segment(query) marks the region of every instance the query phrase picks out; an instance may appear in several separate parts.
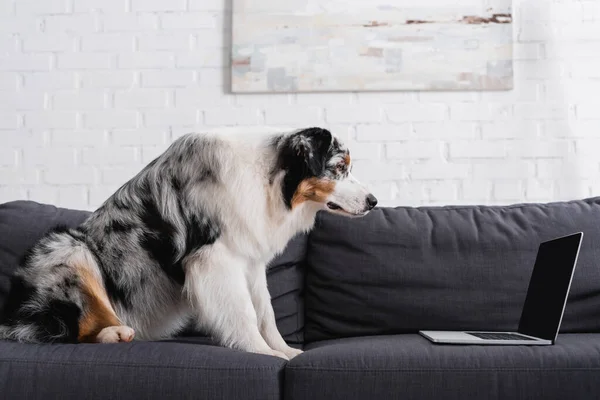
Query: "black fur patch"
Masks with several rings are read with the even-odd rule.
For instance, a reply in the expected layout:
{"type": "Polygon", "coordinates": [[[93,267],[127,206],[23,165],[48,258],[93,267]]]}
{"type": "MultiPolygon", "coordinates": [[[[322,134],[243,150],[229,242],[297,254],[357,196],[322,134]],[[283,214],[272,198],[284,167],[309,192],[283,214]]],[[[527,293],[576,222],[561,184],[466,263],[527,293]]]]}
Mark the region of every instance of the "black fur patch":
{"type": "Polygon", "coordinates": [[[187,233],[186,238],[186,255],[190,254],[203,246],[212,244],[217,240],[220,235],[220,230],[217,224],[213,223],[205,218],[202,218],[198,215],[194,214],[186,219],[186,229],[187,233]]]}
{"type": "MultiPolygon", "coordinates": [[[[112,197],[112,206],[116,209],[120,211],[127,211],[131,209],[131,206],[121,198],[119,198],[121,197],[116,195],[112,197]]],[[[101,212],[105,212],[105,207],[102,207],[98,210],[101,212]]]]}
{"type": "Polygon", "coordinates": [[[74,277],[66,277],[63,282],[62,285],[67,289],[71,289],[77,286],[78,284],[78,280],[74,277]]]}
{"type": "Polygon", "coordinates": [[[183,185],[178,176],[174,175],[171,178],[171,185],[176,192],[179,193],[180,193],[183,188],[183,185]]]}
{"type": "MultiPolygon", "coordinates": [[[[99,240],[95,242],[88,242],[88,246],[99,268],[108,295],[110,299],[118,303],[126,309],[132,309],[131,292],[128,288],[124,287],[117,282],[114,275],[112,273],[112,269],[109,271],[102,261],[98,254],[103,251],[105,247],[104,240],[99,240]]],[[[64,283],[67,284],[67,279],[64,283]]],[[[70,282],[75,284],[77,282],[70,282]]]]}
{"type": "Polygon", "coordinates": [[[160,267],[167,276],[180,284],[184,284],[185,276],[182,266],[178,262],[177,251],[174,245],[172,236],[166,233],[162,233],[159,231],[147,231],[142,234],[140,241],[140,244],[150,255],[153,259],[157,261],[160,267]]]}
{"type": "Polygon", "coordinates": [[[19,311],[24,302],[28,301],[35,296],[37,292],[36,288],[27,283],[22,277],[16,275],[12,277],[10,289],[3,312],[4,312],[4,317],[3,324],[10,325],[17,322],[19,318],[19,311]]]}
{"type": "Polygon", "coordinates": [[[117,219],[111,219],[107,225],[105,227],[105,232],[108,234],[112,232],[127,232],[132,230],[135,226],[132,222],[128,221],[125,221],[117,219]]]}
{"type": "Polygon", "coordinates": [[[100,269],[108,296],[114,301],[119,303],[126,309],[132,309],[132,302],[131,297],[132,295],[131,290],[122,286],[116,282],[112,274],[104,268],[100,266],[100,269]]]}
{"type": "Polygon", "coordinates": [[[310,144],[308,148],[304,150],[304,154],[309,170],[313,176],[319,176],[323,173],[327,159],[330,153],[329,150],[331,146],[333,137],[329,131],[319,128],[311,128],[299,132],[299,135],[307,137],[310,144]]]}
{"type": "MultiPolygon", "coordinates": [[[[151,258],[156,260],[163,272],[176,283],[183,285],[185,280],[185,273],[181,261],[188,254],[205,245],[214,243],[220,234],[217,224],[205,218],[200,214],[190,212],[188,207],[183,204],[183,199],[180,199],[178,204],[179,212],[185,223],[185,240],[186,246],[183,253],[177,249],[175,239],[178,234],[175,224],[164,218],[151,196],[143,196],[142,206],[139,216],[141,224],[140,246],[147,251],[151,258]]],[[[196,172],[207,179],[215,178],[210,168],[196,172]]],[[[181,183],[175,177],[167,178],[174,187],[181,187],[181,183]]],[[[150,193],[150,184],[145,180],[141,186],[146,193],[150,193]]],[[[195,153],[190,150],[188,157],[195,153]]]]}
{"type": "Polygon", "coordinates": [[[45,306],[34,315],[35,319],[35,325],[38,326],[38,333],[42,342],[51,342],[76,343],[79,335],[79,319],[81,315],[81,311],[79,307],[72,302],[54,299],[51,299],[45,306]]]}
{"type": "MultiPolygon", "coordinates": [[[[142,233],[140,239],[140,244],[143,249],[147,251],[151,258],[157,261],[160,267],[167,276],[179,284],[183,284],[185,279],[185,275],[182,267],[177,258],[178,252],[174,240],[177,231],[174,225],[163,217],[153,200],[149,196],[143,198],[143,205],[139,216],[143,225],[142,233]]],[[[144,186],[150,187],[146,181],[144,186]]]]}
{"type": "Polygon", "coordinates": [[[284,201],[288,208],[291,208],[291,202],[300,182],[308,178],[321,176],[323,174],[331,143],[333,138],[330,132],[324,129],[318,128],[310,128],[295,133],[287,137],[278,139],[273,141],[273,145],[278,147],[278,156],[277,169],[272,173],[275,174],[280,170],[286,171],[283,181],[282,190],[284,201]]]}
{"type": "Polygon", "coordinates": [[[11,282],[11,289],[5,305],[3,324],[8,326],[21,325],[29,325],[30,329],[34,332],[37,340],[43,342],[54,342],[75,343],[77,340],[79,329],[78,325],[81,311],[75,303],[56,299],[51,299],[47,302],[43,302],[43,307],[32,312],[23,310],[23,305],[35,298],[38,294],[37,289],[29,284],[21,276],[14,276],[11,282]]]}

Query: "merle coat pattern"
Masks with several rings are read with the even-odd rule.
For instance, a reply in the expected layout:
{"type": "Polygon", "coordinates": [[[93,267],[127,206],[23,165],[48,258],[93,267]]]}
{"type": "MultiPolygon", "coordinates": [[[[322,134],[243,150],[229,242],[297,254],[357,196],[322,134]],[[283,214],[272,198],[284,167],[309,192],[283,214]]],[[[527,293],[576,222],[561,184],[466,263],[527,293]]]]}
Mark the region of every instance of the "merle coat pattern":
{"type": "Polygon", "coordinates": [[[160,156],[119,189],[77,229],[58,228],[44,236],[28,253],[16,273],[0,330],[0,337],[26,342],[127,342],[134,339],[153,340],[175,336],[191,321],[223,345],[248,351],[290,358],[301,352],[286,345],[277,329],[266,281],[266,265],[298,232],[311,230],[317,212],[322,209],[349,216],[363,216],[376,205],[376,199],[350,175],[351,161],[348,149],[326,129],[312,128],[283,134],[235,137],[198,134],[189,134],[178,139],[160,156]]]}

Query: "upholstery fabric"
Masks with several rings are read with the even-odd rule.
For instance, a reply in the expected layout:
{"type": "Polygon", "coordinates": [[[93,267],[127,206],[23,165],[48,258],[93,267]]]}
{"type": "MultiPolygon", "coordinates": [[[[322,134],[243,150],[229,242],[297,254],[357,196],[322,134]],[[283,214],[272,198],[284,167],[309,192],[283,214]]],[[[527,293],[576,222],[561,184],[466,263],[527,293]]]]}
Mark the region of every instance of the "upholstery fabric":
{"type": "Polygon", "coordinates": [[[499,400],[532,400],[595,399],[600,391],[600,334],[560,334],[554,346],[463,346],[434,344],[416,334],[402,335],[348,338],[312,343],[307,346],[305,353],[291,360],[286,369],[284,398],[291,400],[331,400],[376,399],[449,400],[476,399],[499,400]]]}
{"type": "Polygon", "coordinates": [[[119,399],[123,398],[140,399],[238,399],[277,400],[281,399],[282,382],[285,360],[275,357],[242,352],[211,345],[204,339],[185,339],[162,342],[138,342],[114,344],[38,345],[0,341],[0,397],[7,400],[18,399],[62,400],[67,399],[119,399]]]}
{"type": "Polygon", "coordinates": [[[306,342],[345,337],[416,332],[421,329],[459,330],[463,329],[516,330],[540,242],[580,231],[585,233],[562,325],[562,332],[600,332],[600,197],[580,201],[504,206],[426,207],[377,208],[363,219],[349,219],[325,213],[319,215],[317,227],[309,237],[305,302],[306,342]]]}

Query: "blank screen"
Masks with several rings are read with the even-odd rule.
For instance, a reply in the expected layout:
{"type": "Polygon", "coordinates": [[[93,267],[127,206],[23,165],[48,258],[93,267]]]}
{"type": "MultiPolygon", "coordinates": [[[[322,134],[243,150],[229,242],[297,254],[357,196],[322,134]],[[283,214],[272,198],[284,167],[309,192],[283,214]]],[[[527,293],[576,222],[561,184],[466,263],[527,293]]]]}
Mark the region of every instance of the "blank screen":
{"type": "Polygon", "coordinates": [[[519,332],[528,335],[549,340],[554,340],[558,332],[573,273],[582,236],[582,232],[569,236],[542,243],[539,248],[528,290],[519,326],[519,332]]]}

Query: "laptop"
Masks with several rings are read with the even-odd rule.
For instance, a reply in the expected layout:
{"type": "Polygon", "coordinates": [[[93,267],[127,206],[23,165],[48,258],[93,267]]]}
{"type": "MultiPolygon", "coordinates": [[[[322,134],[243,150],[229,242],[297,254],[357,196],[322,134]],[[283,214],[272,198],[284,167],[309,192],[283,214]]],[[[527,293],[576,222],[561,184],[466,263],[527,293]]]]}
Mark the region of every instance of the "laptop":
{"type": "Polygon", "coordinates": [[[533,272],[530,281],[517,332],[455,331],[418,331],[421,335],[435,343],[454,344],[487,345],[551,345],[555,343],[560,327],[580,249],[583,232],[574,234],[541,243],[539,247],[533,272]]]}

